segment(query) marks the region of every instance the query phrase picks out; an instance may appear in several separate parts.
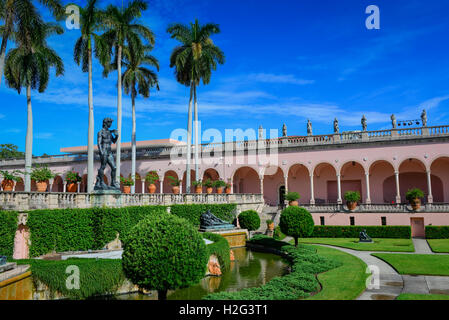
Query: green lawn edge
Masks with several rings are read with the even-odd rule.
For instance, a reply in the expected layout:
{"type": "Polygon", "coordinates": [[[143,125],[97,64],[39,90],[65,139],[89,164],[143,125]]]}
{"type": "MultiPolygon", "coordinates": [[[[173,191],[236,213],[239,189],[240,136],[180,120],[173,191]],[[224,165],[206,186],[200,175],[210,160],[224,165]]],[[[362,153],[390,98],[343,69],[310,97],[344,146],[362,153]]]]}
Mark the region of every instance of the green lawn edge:
{"type": "Polygon", "coordinates": [[[449,295],[429,294],[410,294],[404,293],[406,294],[401,294],[395,299],[398,300],[449,300],[449,295]]]}
{"type": "Polygon", "coordinates": [[[384,239],[386,238],[378,239],[372,239],[376,242],[372,244],[368,243],[359,244],[357,243],[351,243],[351,241],[355,241],[359,239],[353,238],[301,238],[298,242],[305,244],[322,244],[359,251],[389,252],[415,252],[415,251],[412,239],[384,239]],[[408,243],[408,246],[400,245],[394,245],[394,243],[408,243]]]}
{"type": "Polygon", "coordinates": [[[449,239],[427,239],[427,241],[432,251],[436,253],[449,253],[449,239]]]}
{"type": "Polygon", "coordinates": [[[320,274],[317,277],[322,287],[322,290],[316,294],[306,299],[307,300],[354,300],[364,292],[366,288],[366,279],[370,276],[366,272],[367,265],[360,259],[354,256],[336,249],[313,245],[312,246],[316,249],[318,254],[325,257],[336,260],[343,264],[339,267],[320,274]]]}
{"type": "Polygon", "coordinates": [[[380,259],[387,263],[401,275],[418,275],[441,276],[449,276],[449,255],[416,254],[405,254],[383,253],[373,253],[371,255],[380,259]]]}

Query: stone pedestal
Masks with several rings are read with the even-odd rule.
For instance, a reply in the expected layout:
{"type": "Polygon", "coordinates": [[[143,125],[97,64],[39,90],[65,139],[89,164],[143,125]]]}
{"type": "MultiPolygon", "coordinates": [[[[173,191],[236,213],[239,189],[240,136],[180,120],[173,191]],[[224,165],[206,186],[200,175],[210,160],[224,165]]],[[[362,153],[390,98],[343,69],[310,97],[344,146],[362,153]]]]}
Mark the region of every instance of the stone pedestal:
{"type": "Polygon", "coordinates": [[[246,247],[246,240],[250,238],[249,237],[248,230],[244,229],[234,229],[232,230],[223,230],[207,231],[218,234],[222,236],[228,241],[230,248],[246,247]]]}
{"type": "Polygon", "coordinates": [[[121,191],[115,190],[98,190],[93,193],[92,193],[90,198],[91,206],[94,207],[104,207],[102,206],[111,207],[120,207],[122,206],[122,202],[121,191]]]}

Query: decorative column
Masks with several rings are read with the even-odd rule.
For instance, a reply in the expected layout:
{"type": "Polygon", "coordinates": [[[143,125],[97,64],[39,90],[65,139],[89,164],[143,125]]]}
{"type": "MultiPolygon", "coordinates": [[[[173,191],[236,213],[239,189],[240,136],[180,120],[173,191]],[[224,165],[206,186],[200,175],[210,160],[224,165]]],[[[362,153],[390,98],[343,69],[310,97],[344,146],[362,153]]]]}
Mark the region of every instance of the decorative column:
{"type": "Polygon", "coordinates": [[[260,188],[261,192],[260,192],[263,196],[264,192],[264,179],[263,175],[260,179],[260,188]]]}
{"type": "Polygon", "coordinates": [[[396,204],[400,204],[401,203],[400,188],[399,172],[397,171],[395,171],[396,188],[396,204]]]}
{"type": "Polygon", "coordinates": [[[311,174],[310,175],[310,195],[311,193],[310,203],[311,205],[315,205],[314,190],[314,177],[313,173],[311,174]]]}
{"type": "Polygon", "coordinates": [[[141,189],[141,193],[144,194],[145,192],[145,179],[142,179],[141,182],[142,188],[141,189]]]}
{"type": "MultiPolygon", "coordinates": [[[[183,184],[182,186],[182,181],[180,181],[180,186],[179,184],[180,190],[180,194],[184,193],[183,192],[183,188],[182,190],[183,184]]],[[[186,189],[189,190],[188,186],[186,184],[186,189]]]]}
{"type": "Polygon", "coordinates": [[[67,181],[64,181],[63,184],[63,191],[64,193],[67,192],[67,181]]]}
{"type": "Polygon", "coordinates": [[[231,194],[234,194],[234,188],[233,179],[228,180],[230,181],[231,189],[231,194]]]}
{"type": "Polygon", "coordinates": [[[164,180],[160,180],[160,194],[163,194],[163,184],[164,180]]]}
{"type": "Polygon", "coordinates": [[[288,175],[287,175],[285,177],[284,175],[285,190],[286,195],[288,192],[288,175]]]}
{"type": "Polygon", "coordinates": [[[340,204],[342,204],[341,189],[341,175],[339,174],[337,174],[337,180],[338,196],[337,203],[340,204]]]}
{"type": "Polygon", "coordinates": [[[80,193],[80,182],[77,182],[77,192],[80,193]]]}
{"type": "Polygon", "coordinates": [[[54,184],[54,179],[50,179],[49,182],[49,187],[48,192],[52,192],[53,182],[54,184]]]}
{"type": "Polygon", "coordinates": [[[428,170],[427,172],[427,176],[428,192],[428,202],[429,204],[433,204],[433,196],[432,192],[431,175],[431,170],[428,170]]]}
{"type": "Polygon", "coordinates": [[[369,172],[367,172],[366,174],[365,172],[366,180],[366,194],[367,192],[366,204],[371,204],[370,191],[370,179],[369,172]]]}

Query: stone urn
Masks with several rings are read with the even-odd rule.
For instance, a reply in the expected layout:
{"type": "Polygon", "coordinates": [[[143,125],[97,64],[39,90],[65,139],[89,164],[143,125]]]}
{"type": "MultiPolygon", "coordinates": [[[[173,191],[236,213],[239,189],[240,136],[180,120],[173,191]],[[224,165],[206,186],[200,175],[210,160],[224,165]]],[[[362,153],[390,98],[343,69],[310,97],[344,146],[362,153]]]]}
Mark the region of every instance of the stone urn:
{"type": "Polygon", "coordinates": [[[202,187],[201,186],[197,186],[196,188],[195,186],[195,193],[197,194],[201,194],[202,192],[202,187]]]}
{"type": "Polygon", "coordinates": [[[67,186],[67,192],[73,193],[77,192],[77,184],[75,183],[69,183],[67,186]]]}
{"type": "Polygon", "coordinates": [[[222,187],[218,187],[217,190],[217,194],[222,194],[223,192],[223,188],[222,187]]]}
{"type": "Polygon", "coordinates": [[[44,182],[36,182],[37,191],[40,192],[46,192],[48,184],[45,180],[44,182]]]}
{"type": "Polygon", "coordinates": [[[150,194],[154,194],[156,192],[156,188],[157,188],[155,184],[150,184],[148,187],[148,191],[150,194]]]}
{"type": "Polygon", "coordinates": [[[212,194],[213,190],[213,188],[211,187],[207,187],[206,191],[208,195],[209,194],[212,194]]]}
{"type": "Polygon", "coordinates": [[[270,222],[272,223],[267,223],[267,229],[270,231],[274,231],[275,226],[274,223],[275,222],[270,222]]]}
{"type": "Polygon", "coordinates": [[[417,198],[410,201],[411,206],[414,211],[418,211],[421,207],[421,199],[417,198]]]}
{"type": "Polygon", "coordinates": [[[227,194],[231,194],[231,188],[230,187],[226,187],[225,189],[225,193],[227,194]]]}
{"type": "Polygon", "coordinates": [[[298,201],[294,200],[296,201],[289,201],[289,206],[299,206],[299,205],[298,201]]]}
{"type": "Polygon", "coordinates": [[[14,181],[12,180],[3,180],[2,185],[3,192],[4,191],[12,191],[14,186],[14,181]]]}
{"type": "Polygon", "coordinates": [[[123,186],[123,193],[128,194],[132,193],[131,192],[131,186],[123,186]]]}
{"type": "Polygon", "coordinates": [[[172,193],[175,194],[179,194],[180,192],[180,187],[178,186],[173,186],[172,189],[172,193]]]}
{"type": "Polygon", "coordinates": [[[357,208],[358,203],[356,202],[347,202],[347,204],[348,210],[353,211],[357,208]]]}

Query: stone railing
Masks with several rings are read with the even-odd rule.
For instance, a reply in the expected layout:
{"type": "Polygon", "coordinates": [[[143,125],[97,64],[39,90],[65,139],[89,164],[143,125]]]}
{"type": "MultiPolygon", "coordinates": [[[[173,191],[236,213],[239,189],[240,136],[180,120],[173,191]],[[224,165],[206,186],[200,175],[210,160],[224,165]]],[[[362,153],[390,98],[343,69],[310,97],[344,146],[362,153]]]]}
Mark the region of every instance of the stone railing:
{"type": "MultiPolygon", "coordinates": [[[[353,211],[348,210],[347,206],[343,204],[324,204],[322,205],[301,205],[312,213],[411,213],[415,212],[409,204],[361,204],[353,211]]],[[[426,204],[422,206],[419,212],[428,212],[449,213],[449,204],[443,203],[437,203],[433,204],[426,204]]]]}
{"type": "Polygon", "coordinates": [[[207,204],[220,204],[233,203],[241,205],[264,204],[263,196],[259,194],[122,194],[106,194],[68,193],[6,192],[0,192],[0,208],[4,210],[15,210],[20,212],[37,209],[87,208],[94,207],[119,207],[134,206],[157,205],[190,204],[194,203],[207,204]]]}

